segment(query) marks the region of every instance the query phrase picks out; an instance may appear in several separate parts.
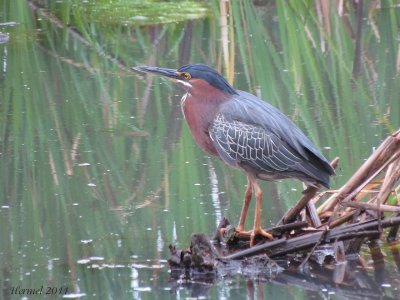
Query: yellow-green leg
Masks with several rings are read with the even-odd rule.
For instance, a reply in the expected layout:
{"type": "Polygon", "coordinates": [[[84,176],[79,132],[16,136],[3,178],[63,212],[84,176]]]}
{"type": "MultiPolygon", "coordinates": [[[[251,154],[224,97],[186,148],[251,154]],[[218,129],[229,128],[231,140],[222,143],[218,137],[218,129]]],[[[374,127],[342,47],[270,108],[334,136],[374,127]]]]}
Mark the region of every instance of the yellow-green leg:
{"type": "Polygon", "coordinates": [[[273,236],[269,233],[265,231],[261,228],[260,218],[262,203],[262,191],[255,178],[248,177],[252,180],[252,185],[254,188],[256,199],[255,217],[254,221],[254,225],[253,229],[251,233],[250,243],[250,247],[254,245],[255,235],[260,235],[265,237],[269,239],[273,239],[273,236]]]}

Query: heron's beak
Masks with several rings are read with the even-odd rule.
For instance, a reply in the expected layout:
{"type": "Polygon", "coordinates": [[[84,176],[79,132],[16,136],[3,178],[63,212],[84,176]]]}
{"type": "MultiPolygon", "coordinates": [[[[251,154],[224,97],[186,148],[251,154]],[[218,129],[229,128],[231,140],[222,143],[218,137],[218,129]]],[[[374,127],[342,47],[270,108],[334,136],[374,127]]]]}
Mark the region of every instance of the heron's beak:
{"type": "Polygon", "coordinates": [[[141,72],[151,73],[154,74],[159,75],[173,79],[180,79],[179,74],[178,74],[176,69],[161,68],[157,67],[143,66],[136,66],[138,67],[134,67],[133,70],[141,72]]]}

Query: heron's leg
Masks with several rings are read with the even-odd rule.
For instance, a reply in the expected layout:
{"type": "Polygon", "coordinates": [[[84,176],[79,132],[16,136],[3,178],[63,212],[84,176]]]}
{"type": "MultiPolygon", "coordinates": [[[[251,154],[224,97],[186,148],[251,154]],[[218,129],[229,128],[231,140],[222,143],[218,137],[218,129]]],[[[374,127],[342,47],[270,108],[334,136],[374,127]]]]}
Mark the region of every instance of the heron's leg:
{"type": "Polygon", "coordinates": [[[262,202],[262,191],[255,178],[254,178],[252,183],[254,187],[256,199],[255,217],[253,230],[251,234],[250,242],[250,246],[254,246],[254,240],[256,235],[261,235],[269,239],[273,239],[273,236],[269,233],[261,229],[260,217],[262,202]]]}
{"type": "Polygon", "coordinates": [[[237,231],[242,232],[244,231],[244,228],[248,211],[249,206],[251,201],[252,196],[253,184],[248,174],[247,178],[248,184],[245,193],[244,201],[242,209],[239,223],[237,228],[236,229],[237,231]]]}

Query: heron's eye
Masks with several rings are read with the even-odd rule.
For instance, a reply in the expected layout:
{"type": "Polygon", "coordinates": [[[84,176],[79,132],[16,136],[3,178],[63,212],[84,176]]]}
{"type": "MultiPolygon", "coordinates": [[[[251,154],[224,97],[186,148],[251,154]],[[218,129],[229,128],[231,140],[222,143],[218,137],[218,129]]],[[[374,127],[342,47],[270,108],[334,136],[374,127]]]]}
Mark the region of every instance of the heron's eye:
{"type": "Polygon", "coordinates": [[[185,72],[183,74],[182,72],[182,76],[186,79],[184,80],[190,80],[191,79],[191,75],[189,73],[185,72]]]}

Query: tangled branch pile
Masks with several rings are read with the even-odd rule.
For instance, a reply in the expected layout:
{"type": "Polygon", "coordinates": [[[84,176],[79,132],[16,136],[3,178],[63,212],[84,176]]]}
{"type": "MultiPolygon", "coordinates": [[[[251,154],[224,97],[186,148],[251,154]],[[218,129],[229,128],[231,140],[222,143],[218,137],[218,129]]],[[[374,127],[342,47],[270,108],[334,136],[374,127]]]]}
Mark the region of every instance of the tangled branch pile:
{"type": "MultiPolygon", "coordinates": [[[[330,247],[335,261],[343,261],[347,255],[359,252],[362,245],[366,240],[375,240],[383,237],[383,229],[390,227],[386,237],[389,242],[397,240],[400,221],[400,129],[386,139],[344,185],[339,190],[331,190],[319,193],[317,187],[309,187],[303,192],[303,196],[281,219],[276,226],[265,230],[275,236],[273,241],[264,240],[254,247],[248,248],[249,235],[237,232],[227,219],[222,220],[213,239],[213,243],[204,235],[195,234],[192,238],[192,243],[189,249],[181,251],[171,246],[171,257],[169,261],[171,268],[198,268],[212,270],[221,262],[255,257],[261,254],[270,258],[301,256],[303,260],[301,266],[305,264],[322,245],[330,247]]],[[[335,169],[338,162],[337,158],[330,163],[335,169]]]]}

